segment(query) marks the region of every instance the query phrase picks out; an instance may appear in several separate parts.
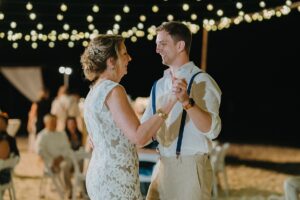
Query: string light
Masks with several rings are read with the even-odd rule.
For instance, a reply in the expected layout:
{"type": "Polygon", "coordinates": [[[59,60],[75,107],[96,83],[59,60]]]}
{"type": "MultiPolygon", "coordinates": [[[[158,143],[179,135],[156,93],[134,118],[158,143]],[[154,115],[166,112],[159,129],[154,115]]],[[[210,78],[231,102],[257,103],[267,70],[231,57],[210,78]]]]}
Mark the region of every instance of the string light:
{"type": "Polygon", "coordinates": [[[289,0],[288,0],[284,3],[288,6],[291,6],[292,4],[293,3],[289,0]]]}
{"type": "Polygon", "coordinates": [[[36,42],[33,42],[31,45],[31,46],[33,49],[37,49],[38,45],[36,42]]]}
{"type": "Polygon", "coordinates": [[[265,2],[264,1],[260,1],[259,4],[260,7],[263,8],[266,6],[265,2]]]}
{"type": "Polygon", "coordinates": [[[138,23],[137,27],[140,29],[143,29],[144,28],[144,24],[142,23],[138,23]]]}
{"type": "Polygon", "coordinates": [[[64,24],[63,27],[64,30],[67,31],[70,29],[70,25],[68,24],[64,24]]]}
{"type": "Polygon", "coordinates": [[[210,11],[212,11],[214,8],[212,4],[208,4],[207,6],[207,10],[210,11]]]}
{"type": "Polygon", "coordinates": [[[89,15],[88,15],[86,19],[88,23],[89,22],[92,22],[94,20],[93,16],[89,15]]]}
{"type": "Polygon", "coordinates": [[[115,21],[119,22],[119,20],[120,22],[122,18],[121,15],[115,15],[115,21]]]}
{"type": "Polygon", "coordinates": [[[241,9],[243,6],[244,5],[240,2],[238,2],[237,1],[236,6],[237,9],[241,9]]]}
{"type": "Polygon", "coordinates": [[[0,13],[0,20],[2,20],[6,17],[5,16],[1,11],[0,13]]]}
{"type": "Polygon", "coordinates": [[[94,30],[95,28],[94,24],[89,24],[88,27],[89,30],[94,30]]]}
{"type": "Polygon", "coordinates": [[[29,17],[31,20],[35,20],[36,18],[36,14],[35,13],[31,13],[30,12],[29,17]]]}
{"type": "Polygon", "coordinates": [[[88,40],[87,42],[86,40],[82,42],[82,46],[87,47],[88,45],[88,40]]]}
{"type": "Polygon", "coordinates": [[[167,16],[167,20],[169,21],[173,21],[174,20],[174,16],[170,14],[167,16]]]}
{"type": "MultiPolygon", "coordinates": [[[[211,31],[223,30],[225,28],[242,23],[250,23],[256,21],[269,20],[274,17],[281,17],[290,13],[295,7],[300,13],[300,1],[296,2],[289,0],[285,0],[282,5],[275,7],[267,8],[265,1],[261,1],[257,2],[259,9],[251,13],[247,12],[247,8],[248,4],[243,5],[244,0],[233,2],[234,6],[238,9],[237,16],[224,16],[224,13],[231,13],[221,5],[209,3],[203,6],[207,9],[208,17],[201,22],[197,21],[199,15],[199,11],[193,10],[194,6],[186,3],[180,4],[176,6],[187,14],[181,15],[174,10],[165,11],[170,7],[171,1],[167,4],[152,5],[148,5],[152,14],[142,13],[138,13],[136,21],[132,22],[132,15],[128,14],[132,10],[136,11],[135,5],[129,5],[125,4],[119,11],[119,13],[111,13],[112,18],[116,23],[107,30],[103,29],[100,22],[101,33],[105,32],[108,34],[120,34],[124,37],[129,38],[133,42],[137,42],[138,38],[145,37],[149,40],[152,40],[156,34],[156,25],[145,23],[145,21],[150,19],[154,23],[158,23],[151,17],[156,17],[161,7],[164,12],[170,12],[166,16],[166,21],[172,21],[176,19],[181,21],[187,24],[191,30],[193,34],[197,34],[201,28],[211,31]],[[127,14],[121,17],[120,11],[122,11],[127,14]],[[122,20],[126,22],[126,26],[120,23],[122,20]],[[128,30],[122,30],[121,25],[123,29],[127,26],[128,30]],[[129,23],[132,23],[131,28],[128,28],[129,23]],[[215,12],[210,12],[216,10],[215,12]]],[[[61,3],[58,10],[58,13],[54,15],[58,21],[64,21],[57,30],[48,26],[55,23],[42,21],[38,23],[31,22],[36,29],[25,32],[18,31],[19,27],[23,27],[23,22],[13,18],[5,11],[0,11],[0,26],[4,19],[8,18],[12,21],[3,23],[8,25],[5,31],[0,29],[0,40],[6,40],[11,42],[11,47],[17,49],[19,46],[19,41],[25,41],[31,44],[32,49],[38,48],[39,44],[45,42],[50,48],[54,48],[57,41],[66,41],[67,46],[71,48],[78,44],[83,46],[87,45],[89,40],[99,34],[99,31],[92,22],[95,20],[98,24],[98,18],[102,15],[96,15],[100,10],[99,5],[95,4],[88,5],[89,12],[84,14],[77,14],[72,16],[70,11],[66,15],[66,20],[64,15],[70,6],[66,3],[61,3]],[[83,18],[84,22],[86,19],[86,24],[78,26],[71,21],[67,20],[73,18],[83,18]],[[84,20],[84,15],[87,18],[84,20]],[[12,29],[7,31],[7,28],[12,29]],[[72,25],[72,30],[70,24],[72,25]]],[[[28,1],[25,6],[30,20],[27,21],[34,21],[37,19],[44,19],[41,13],[35,12],[40,9],[33,10],[33,8],[39,8],[37,3],[33,4],[28,1]]],[[[106,12],[107,7],[103,5],[102,9],[106,12]]],[[[198,2],[201,0],[195,0],[198,2]]],[[[111,6],[116,6],[112,4],[111,6]]]]}
{"type": "Polygon", "coordinates": [[[98,13],[99,11],[100,10],[98,5],[93,5],[92,10],[94,13],[98,13]]]}
{"type": "Polygon", "coordinates": [[[57,19],[58,21],[62,21],[64,17],[62,14],[57,14],[57,19]]]}
{"type": "Polygon", "coordinates": [[[217,9],[217,15],[219,16],[223,16],[224,13],[223,10],[219,9],[218,11],[217,9]]]}
{"type": "Polygon", "coordinates": [[[159,11],[159,7],[157,5],[153,5],[152,7],[152,11],[155,13],[157,13],[159,11]]]}
{"type": "Polygon", "coordinates": [[[16,49],[18,48],[18,43],[14,42],[12,45],[13,48],[16,49]]]}
{"type": "Polygon", "coordinates": [[[185,3],[185,4],[182,5],[182,9],[185,11],[188,11],[189,9],[189,5],[185,3]]]}
{"type": "Polygon", "coordinates": [[[70,41],[69,43],[68,41],[68,46],[71,48],[75,47],[74,46],[74,42],[70,41]]]}
{"type": "Polygon", "coordinates": [[[154,37],[152,36],[154,35],[148,34],[147,37],[148,40],[153,40],[154,37]]]}
{"type": "Polygon", "coordinates": [[[140,18],[139,16],[140,21],[145,22],[146,20],[146,16],[144,15],[140,15],[140,18]]]}
{"type": "Polygon", "coordinates": [[[191,18],[193,21],[197,20],[197,16],[194,12],[192,15],[191,13],[191,18]]]}
{"type": "Polygon", "coordinates": [[[130,11],[130,9],[128,5],[125,5],[123,8],[123,12],[125,13],[129,13],[130,11]]]}
{"type": "Polygon", "coordinates": [[[119,30],[120,29],[120,25],[118,24],[114,24],[113,27],[114,29],[119,30]]]}
{"type": "Polygon", "coordinates": [[[33,6],[29,1],[26,5],[26,9],[29,11],[33,9],[33,6]]]}
{"type": "Polygon", "coordinates": [[[51,41],[52,42],[48,42],[50,43],[48,44],[50,48],[54,48],[55,47],[55,43],[51,41]]]}
{"type": "Polygon", "coordinates": [[[135,36],[133,36],[129,39],[133,42],[136,42],[137,41],[137,37],[135,36]]]}
{"type": "Polygon", "coordinates": [[[62,12],[66,12],[68,8],[66,4],[61,4],[60,8],[62,12]]]}
{"type": "Polygon", "coordinates": [[[39,23],[37,25],[37,29],[40,30],[44,29],[43,28],[43,24],[39,23]]]}
{"type": "Polygon", "coordinates": [[[10,24],[10,26],[13,30],[14,29],[17,27],[17,23],[14,21],[13,20],[10,24]]]}

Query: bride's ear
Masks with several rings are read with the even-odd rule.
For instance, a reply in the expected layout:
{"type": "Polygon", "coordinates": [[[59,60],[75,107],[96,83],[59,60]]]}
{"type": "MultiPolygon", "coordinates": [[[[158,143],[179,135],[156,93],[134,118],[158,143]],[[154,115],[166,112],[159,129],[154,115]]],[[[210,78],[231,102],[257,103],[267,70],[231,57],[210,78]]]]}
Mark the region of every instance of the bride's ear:
{"type": "Polygon", "coordinates": [[[113,57],[109,57],[111,58],[108,58],[106,62],[107,66],[107,69],[110,70],[114,70],[115,68],[116,61],[115,60],[113,57]]]}

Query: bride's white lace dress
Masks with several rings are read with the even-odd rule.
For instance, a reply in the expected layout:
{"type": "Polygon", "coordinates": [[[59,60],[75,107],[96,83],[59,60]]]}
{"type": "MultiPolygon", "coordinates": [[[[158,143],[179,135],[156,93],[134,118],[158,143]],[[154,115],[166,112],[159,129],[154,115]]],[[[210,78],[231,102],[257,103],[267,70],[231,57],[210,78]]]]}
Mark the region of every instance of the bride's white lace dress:
{"type": "Polygon", "coordinates": [[[92,138],[94,146],[86,177],[86,183],[88,194],[91,200],[141,200],[142,196],[140,190],[140,185],[138,173],[138,159],[136,146],[129,141],[115,123],[110,112],[104,102],[109,93],[118,83],[107,80],[105,80],[93,86],[90,90],[86,98],[84,105],[84,118],[88,132],[92,138]]]}

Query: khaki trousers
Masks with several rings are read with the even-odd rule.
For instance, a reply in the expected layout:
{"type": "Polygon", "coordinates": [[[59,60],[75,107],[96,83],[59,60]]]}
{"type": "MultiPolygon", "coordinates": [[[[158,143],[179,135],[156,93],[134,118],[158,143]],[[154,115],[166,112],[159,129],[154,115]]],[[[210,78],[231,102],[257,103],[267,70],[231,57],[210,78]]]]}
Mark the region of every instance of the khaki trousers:
{"type": "Polygon", "coordinates": [[[211,200],[212,178],[212,169],[209,158],[207,154],[198,154],[191,156],[179,156],[179,158],[173,157],[161,157],[161,158],[158,164],[158,171],[150,184],[146,200],[211,200]]]}

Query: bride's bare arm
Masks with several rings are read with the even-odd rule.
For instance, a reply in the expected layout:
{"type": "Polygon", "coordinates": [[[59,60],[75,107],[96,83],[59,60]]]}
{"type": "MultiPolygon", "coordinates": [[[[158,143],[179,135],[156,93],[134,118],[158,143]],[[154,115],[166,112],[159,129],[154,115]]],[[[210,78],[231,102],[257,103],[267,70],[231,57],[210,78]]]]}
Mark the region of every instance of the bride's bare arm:
{"type": "MultiPolygon", "coordinates": [[[[125,89],[121,86],[116,86],[111,92],[106,99],[106,103],[112,114],[112,116],[116,124],[123,132],[128,139],[133,143],[139,145],[143,145],[150,140],[153,135],[157,132],[160,127],[164,122],[164,118],[157,114],[153,115],[150,119],[141,124],[139,120],[131,106],[128,100],[125,89]]],[[[164,107],[160,108],[162,112],[168,114],[176,102],[176,98],[172,98],[164,107]]]]}

